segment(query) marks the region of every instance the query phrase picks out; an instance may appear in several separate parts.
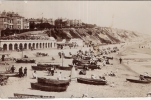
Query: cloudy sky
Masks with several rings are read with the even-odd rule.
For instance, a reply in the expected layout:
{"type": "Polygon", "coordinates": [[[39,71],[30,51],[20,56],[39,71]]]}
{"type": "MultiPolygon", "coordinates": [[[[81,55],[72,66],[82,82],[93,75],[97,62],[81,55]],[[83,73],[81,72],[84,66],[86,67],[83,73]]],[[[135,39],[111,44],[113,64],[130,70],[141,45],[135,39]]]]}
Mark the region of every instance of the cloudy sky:
{"type": "Polygon", "coordinates": [[[23,16],[29,18],[43,18],[41,17],[50,18],[54,18],[52,19],[61,18],[76,19],[80,19],[84,22],[86,23],[97,24],[98,26],[109,27],[124,29],[135,31],[142,33],[146,33],[151,34],[151,1],[26,1],[28,2],[20,1],[1,1],[0,4],[0,11],[12,11],[17,12],[23,16]]]}

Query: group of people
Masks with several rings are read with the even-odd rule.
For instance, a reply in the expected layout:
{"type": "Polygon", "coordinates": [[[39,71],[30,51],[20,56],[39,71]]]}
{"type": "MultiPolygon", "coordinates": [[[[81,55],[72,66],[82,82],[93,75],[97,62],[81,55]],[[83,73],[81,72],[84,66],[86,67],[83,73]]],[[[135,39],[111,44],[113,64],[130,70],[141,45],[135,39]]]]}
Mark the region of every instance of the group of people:
{"type": "MultiPolygon", "coordinates": [[[[20,67],[19,70],[19,74],[18,74],[20,78],[24,76],[27,76],[27,67],[24,68],[24,72],[23,69],[23,67],[20,67]]],[[[14,73],[16,69],[13,64],[11,68],[11,73],[14,73]]]]}

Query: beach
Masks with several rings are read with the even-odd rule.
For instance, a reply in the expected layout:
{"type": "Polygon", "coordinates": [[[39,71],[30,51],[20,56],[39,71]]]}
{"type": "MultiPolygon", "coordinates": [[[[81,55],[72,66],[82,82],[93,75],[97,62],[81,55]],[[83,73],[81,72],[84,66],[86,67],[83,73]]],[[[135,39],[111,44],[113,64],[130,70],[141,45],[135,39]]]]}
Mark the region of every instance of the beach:
{"type": "MultiPolygon", "coordinates": [[[[114,57],[114,59],[109,61],[114,65],[101,66],[101,69],[89,70],[86,75],[80,75],[78,74],[80,70],[75,71],[76,77],[85,77],[90,78],[93,73],[96,76],[101,76],[105,73],[115,72],[116,76],[114,77],[109,76],[105,76],[107,81],[108,85],[102,86],[104,85],[90,85],[78,83],[74,77],[71,81],[70,84],[65,92],[46,92],[38,90],[35,90],[31,89],[31,87],[30,83],[34,82],[38,82],[37,81],[36,79],[32,79],[32,75],[33,71],[31,67],[31,65],[37,65],[35,64],[18,64],[14,62],[9,62],[8,61],[9,65],[1,65],[0,70],[1,71],[5,71],[6,67],[8,67],[14,65],[16,68],[16,73],[20,67],[27,67],[27,77],[20,78],[14,77],[9,77],[7,84],[8,85],[0,86],[0,97],[3,98],[13,97],[14,93],[27,94],[38,95],[51,96],[55,96],[55,98],[70,98],[72,94],[75,98],[77,98],[82,97],[83,93],[88,95],[88,97],[101,98],[109,98],[130,97],[146,97],[147,93],[150,92],[150,84],[141,84],[133,83],[126,81],[126,78],[134,78],[138,79],[139,74],[143,74],[145,72],[151,73],[151,58],[150,51],[149,53],[150,48],[139,48],[139,44],[146,45],[146,42],[131,42],[129,43],[124,43],[120,44],[108,45],[103,46],[103,48],[111,47],[117,46],[118,47],[120,51],[118,52],[107,55],[108,56],[114,57]],[[123,60],[123,64],[119,64],[119,60],[120,56],[123,60]],[[110,85],[114,83],[114,86],[110,85]]],[[[36,59],[36,63],[42,62],[55,62],[60,63],[61,66],[62,64],[62,59],[59,58],[58,53],[59,52],[64,52],[66,56],[67,55],[69,55],[69,51],[73,54],[74,54],[79,50],[88,50],[91,48],[85,47],[79,47],[75,48],[66,48],[62,50],[56,49],[32,50],[34,51],[24,51],[23,54],[26,55],[32,59],[36,59]],[[45,57],[35,57],[36,52],[40,52],[47,53],[51,56],[45,57]],[[56,60],[52,61],[52,57],[56,58],[54,59],[56,60]]],[[[71,75],[71,71],[56,70],[58,71],[54,73],[54,76],[48,76],[48,75],[47,71],[37,71],[38,78],[39,77],[43,77],[53,79],[57,79],[58,73],[61,72],[63,77],[69,78],[69,75],[71,75]]],[[[13,57],[19,58],[22,56],[22,52],[8,52],[11,54],[8,56],[13,57]]],[[[63,59],[63,64],[64,66],[68,66],[68,64],[72,64],[72,59],[63,59]]],[[[151,43],[149,42],[147,41],[147,43],[151,43]]]]}

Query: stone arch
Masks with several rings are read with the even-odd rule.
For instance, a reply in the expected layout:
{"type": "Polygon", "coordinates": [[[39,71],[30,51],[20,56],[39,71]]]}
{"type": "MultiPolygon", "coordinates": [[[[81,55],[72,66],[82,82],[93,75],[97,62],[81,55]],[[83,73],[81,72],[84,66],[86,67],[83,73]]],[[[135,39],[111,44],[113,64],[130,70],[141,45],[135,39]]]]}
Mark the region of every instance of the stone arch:
{"type": "Polygon", "coordinates": [[[38,48],[38,43],[36,43],[36,48],[38,48]]]}
{"type": "Polygon", "coordinates": [[[48,48],[50,48],[50,43],[48,43],[48,48]]]}
{"type": "Polygon", "coordinates": [[[43,43],[43,47],[44,49],[44,44],[46,43],[43,43]]]}
{"type": "Polygon", "coordinates": [[[3,50],[7,50],[7,44],[4,44],[3,46],[3,50]]]}
{"type": "Polygon", "coordinates": [[[35,43],[33,43],[32,47],[35,49],[35,43]]]}
{"type": "Polygon", "coordinates": [[[52,49],[52,42],[50,45],[52,49]]]}
{"type": "Polygon", "coordinates": [[[29,49],[31,49],[31,43],[29,43],[28,46],[29,49]]]}
{"type": "Polygon", "coordinates": [[[40,48],[42,48],[42,43],[40,43],[40,48]]]}
{"type": "Polygon", "coordinates": [[[23,48],[23,44],[21,42],[19,45],[19,49],[22,50],[23,48]]]}
{"type": "Polygon", "coordinates": [[[45,48],[47,48],[47,43],[45,43],[45,48]]]}
{"type": "Polygon", "coordinates": [[[13,44],[9,44],[9,50],[13,50],[13,44]]]}
{"type": "Polygon", "coordinates": [[[27,49],[27,43],[24,44],[24,49],[27,49]]]}
{"type": "Polygon", "coordinates": [[[18,43],[14,44],[14,49],[17,50],[18,48],[18,44],[16,44],[18,43]]]}

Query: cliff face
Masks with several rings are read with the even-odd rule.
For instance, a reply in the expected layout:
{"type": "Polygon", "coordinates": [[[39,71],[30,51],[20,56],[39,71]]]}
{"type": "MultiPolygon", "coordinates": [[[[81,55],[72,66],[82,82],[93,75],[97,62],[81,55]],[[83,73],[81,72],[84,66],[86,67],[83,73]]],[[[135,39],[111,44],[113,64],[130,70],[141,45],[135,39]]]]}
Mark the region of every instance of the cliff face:
{"type": "Polygon", "coordinates": [[[58,40],[64,39],[79,38],[80,38],[85,41],[92,41],[93,44],[100,43],[98,44],[103,43],[113,43],[126,42],[136,40],[136,39],[141,37],[142,35],[138,33],[136,33],[132,31],[123,30],[119,29],[113,29],[106,27],[98,27],[96,28],[84,28],[76,29],[72,28],[56,29],[45,31],[45,34],[48,34],[48,36],[51,36],[58,40]]]}

